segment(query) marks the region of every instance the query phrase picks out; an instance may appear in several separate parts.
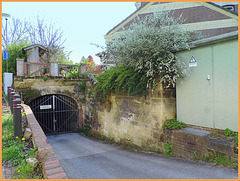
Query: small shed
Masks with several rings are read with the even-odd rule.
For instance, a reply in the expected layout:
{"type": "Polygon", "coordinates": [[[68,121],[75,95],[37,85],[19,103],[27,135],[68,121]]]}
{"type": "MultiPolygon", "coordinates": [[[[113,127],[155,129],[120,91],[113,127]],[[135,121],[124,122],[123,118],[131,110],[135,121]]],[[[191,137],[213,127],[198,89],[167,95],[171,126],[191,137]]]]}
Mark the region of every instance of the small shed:
{"type": "Polygon", "coordinates": [[[191,125],[220,129],[224,129],[229,128],[235,131],[238,131],[238,31],[237,31],[193,42],[192,46],[190,51],[186,50],[177,52],[177,56],[187,64],[191,73],[190,77],[183,79],[182,83],[178,83],[176,87],[177,113],[177,119],[191,125]]]}
{"type": "Polygon", "coordinates": [[[23,48],[23,51],[26,51],[28,56],[27,57],[27,62],[32,63],[33,63],[30,67],[29,65],[27,68],[28,75],[30,72],[33,73],[39,70],[39,65],[35,64],[34,63],[46,63],[47,61],[47,48],[42,45],[38,44],[34,44],[23,48]]]}

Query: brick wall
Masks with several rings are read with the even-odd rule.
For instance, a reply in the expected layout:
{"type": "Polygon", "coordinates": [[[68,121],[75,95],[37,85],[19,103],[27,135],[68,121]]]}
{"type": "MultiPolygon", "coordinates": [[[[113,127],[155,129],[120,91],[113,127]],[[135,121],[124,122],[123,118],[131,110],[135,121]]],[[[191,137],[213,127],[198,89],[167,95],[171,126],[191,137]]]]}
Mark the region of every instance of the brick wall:
{"type": "Polygon", "coordinates": [[[24,104],[22,104],[22,106],[25,112],[28,124],[32,132],[32,140],[35,148],[36,147],[37,147],[40,154],[40,156],[43,160],[45,157],[45,161],[43,167],[43,173],[45,178],[48,179],[67,179],[67,177],[56,156],[51,145],[49,143],[42,129],[38,123],[30,107],[24,104]]]}
{"type": "Polygon", "coordinates": [[[195,135],[188,132],[176,131],[172,131],[171,140],[171,141],[173,145],[172,149],[174,156],[192,159],[194,158],[194,152],[199,155],[205,155],[206,153],[206,140],[204,136],[205,135],[195,135]]]}
{"type": "Polygon", "coordinates": [[[238,148],[235,147],[231,140],[227,140],[216,138],[214,138],[210,136],[211,132],[198,129],[188,128],[183,129],[185,130],[181,130],[171,131],[171,142],[173,145],[172,149],[173,155],[173,156],[191,159],[195,158],[194,154],[198,156],[199,158],[210,157],[215,157],[220,154],[228,157],[236,161],[238,160],[238,148]]]}

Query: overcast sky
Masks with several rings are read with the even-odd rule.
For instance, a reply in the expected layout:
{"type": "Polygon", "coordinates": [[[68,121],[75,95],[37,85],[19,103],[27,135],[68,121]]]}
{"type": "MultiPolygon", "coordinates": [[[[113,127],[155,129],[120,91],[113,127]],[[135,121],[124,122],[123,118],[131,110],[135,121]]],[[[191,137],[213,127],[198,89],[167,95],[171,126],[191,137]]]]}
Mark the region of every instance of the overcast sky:
{"type": "Polygon", "coordinates": [[[100,60],[94,55],[101,51],[101,49],[95,47],[90,43],[95,43],[100,45],[104,45],[105,41],[104,36],[107,32],[119,23],[136,10],[134,2],[2,2],[2,12],[10,14],[13,17],[18,18],[23,20],[28,19],[26,20],[32,19],[37,16],[39,16],[47,21],[55,23],[55,27],[63,28],[64,36],[67,40],[65,46],[67,51],[72,51],[71,55],[71,59],[74,63],[79,62],[82,57],[92,55],[96,63],[99,64],[100,60]]]}

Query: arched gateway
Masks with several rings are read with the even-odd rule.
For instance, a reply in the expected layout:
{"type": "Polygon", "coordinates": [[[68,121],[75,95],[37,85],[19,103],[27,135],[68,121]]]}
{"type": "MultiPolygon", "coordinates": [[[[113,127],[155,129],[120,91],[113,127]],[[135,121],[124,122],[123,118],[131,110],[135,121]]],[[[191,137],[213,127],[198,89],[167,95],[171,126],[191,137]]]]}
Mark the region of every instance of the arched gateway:
{"type": "Polygon", "coordinates": [[[30,106],[36,118],[46,135],[75,131],[77,127],[78,117],[78,107],[76,102],[71,98],[67,96],[58,94],[50,94],[52,95],[47,95],[39,97],[30,102],[29,106],[30,106]]]}

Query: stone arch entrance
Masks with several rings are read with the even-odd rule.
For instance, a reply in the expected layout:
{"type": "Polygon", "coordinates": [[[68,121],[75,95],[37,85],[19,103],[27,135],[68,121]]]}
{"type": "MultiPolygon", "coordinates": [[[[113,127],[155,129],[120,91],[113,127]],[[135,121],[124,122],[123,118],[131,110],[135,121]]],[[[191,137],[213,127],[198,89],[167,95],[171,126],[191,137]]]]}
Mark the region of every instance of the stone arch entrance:
{"type": "Polygon", "coordinates": [[[49,94],[51,95],[47,95],[41,96],[31,101],[29,104],[36,118],[43,130],[46,135],[53,134],[63,133],[68,132],[72,132],[76,130],[77,129],[78,119],[79,114],[78,113],[78,106],[76,102],[72,98],[65,95],[57,94],[49,94]]]}

